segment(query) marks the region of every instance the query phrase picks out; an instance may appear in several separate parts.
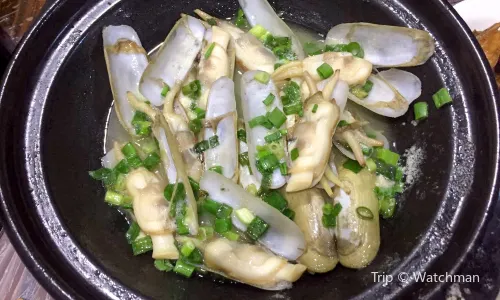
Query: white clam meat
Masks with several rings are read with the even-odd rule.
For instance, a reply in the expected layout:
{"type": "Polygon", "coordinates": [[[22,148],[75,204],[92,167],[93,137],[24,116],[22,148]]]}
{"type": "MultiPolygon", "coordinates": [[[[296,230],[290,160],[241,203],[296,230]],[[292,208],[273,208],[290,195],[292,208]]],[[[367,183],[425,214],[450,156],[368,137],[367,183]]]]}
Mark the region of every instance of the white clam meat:
{"type": "Polygon", "coordinates": [[[267,252],[259,246],[234,242],[223,238],[219,238],[207,244],[204,250],[204,258],[206,266],[212,271],[223,275],[234,280],[268,290],[279,290],[291,287],[291,283],[299,279],[307,267],[300,264],[291,264],[284,259],[267,252]]]}
{"type": "MultiPolygon", "coordinates": [[[[295,260],[302,255],[306,247],[303,233],[296,224],[276,209],[260,199],[246,192],[243,188],[232,181],[215,172],[207,171],[204,174],[200,182],[200,188],[208,192],[210,198],[217,202],[226,204],[232,207],[234,211],[242,208],[246,208],[269,224],[269,229],[259,240],[259,242],[274,253],[290,260],[295,260]]],[[[246,225],[239,221],[234,212],[233,213],[232,219],[235,227],[242,231],[246,231],[246,225]]]]}
{"type": "Polygon", "coordinates": [[[341,44],[347,44],[351,42],[358,42],[364,51],[364,58],[369,61],[374,65],[380,67],[415,66],[423,64],[434,54],[435,48],[435,44],[434,40],[428,32],[421,30],[410,28],[364,23],[346,23],[335,26],[328,32],[325,43],[330,45],[341,44]]]}
{"type": "Polygon", "coordinates": [[[129,26],[122,25],[120,26],[108,26],[103,29],[103,41],[105,58],[111,87],[115,103],[114,107],[121,124],[131,135],[136,135],[131,123],[135,112],[128,101],[127,92],[131,92],[140,98],[139,87],[140,79],[148,63],[147,55],[136,32],[129,26]]]}

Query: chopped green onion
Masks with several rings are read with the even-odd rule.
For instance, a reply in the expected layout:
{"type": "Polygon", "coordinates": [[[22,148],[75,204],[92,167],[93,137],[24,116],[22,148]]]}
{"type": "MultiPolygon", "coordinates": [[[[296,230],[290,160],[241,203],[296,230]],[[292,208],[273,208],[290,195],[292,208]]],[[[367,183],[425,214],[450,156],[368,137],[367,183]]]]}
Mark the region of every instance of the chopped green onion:
{"type": "Polygon", "coordinates": [[[263,84],[267,84],[270,80],[270,74],[264,71],[260,71],[256,73],[254,77],[255,80],[263,84]]]}
{"type": "Polygon", "coordinates": [[[204,57],[205,59],[205,60],[209,58],[210,57],[215,46],[215,42],[212,42],[205,53],[204,57]]]}
{"type": "Polygon", "coordinates": [[[112,169],[105,168],[101,168],[99,169],[94,171],[90,171],[88,172],[91,177],[96,180],[100,180],[105,181],[112,176],[114,176],[113,182],[113,184],[116,179],[116,175],[113,171],[112,169]]]}
{"type": "Polygon", "coordinates": [[[202,127],[202,123],[200,119],[194,119],[189,122],[189,127],[192,132],[196,134],[200,132],[202,127]]]}
{"type": "Polygon", "coordinates": [[[286,208],[282,213],[287,217],[292,220],[293,220],[295,216],[295,212],[289,208],[286,208]]]}
{"type": "Polygon", "coordinates": [[[272,182],[272,173],[264,173],[262,177],[260,191],[257,193],[264,192],[270,189],[272,182]]]}
{"type": "Polygon", "coordinates": [[[196,144],[195,145],[193,148],[194,152],[200,154],[209,149],[210,147],[209,142],[206,140],[204,140],[196,144]]]}
{"type": "Polygon", "coordinates": [[[204,241],[212,238],[214,234],[214,230],[213,227],[201,226],[200,225],[197,237],[198,240],[204,241]]]}
{"type": "Polygon", "coordinates": [[[162,97],[166,97],[167,93],[170,91],[170,87],[167,85],[165,83],[163,89],[162,87],[161,95],[162,97]]]}
{"type": "Polygon", "coordinates": [[[192,99],[197,99],[200,97],[201,93],[201,82],[198,80],[194,80],[187,85],[182,87],[182,91],[183,95],[190,97],[192,99]]]}
{"type": "Polygon", "coordinates": [[[236,218],[237,217],[243,224],[247,225],[250,224],[255,217],[255,216],[249,209],[245,208],[242,208],[235,211],[236,218]]]}
{"type": "Polygon", "coordinates": [[[126,160],[127,159],[123,159],[115,166],[115,170],[122,174],[127,174],[130,170],[130,168],[126,160]]]}
{"type": "Polygon", "coordinates": [[[230,218],[231,214],[232,214],[233,208],[229,206],[226,204],[220,204],[219,208],[218,208],[216,213],[216,217],[220,219],[230,218]]]}
{"type": "Polygon", "coordinates": [[[210,148],[214,148],[220,145],[218,138],[218,136],[216,135],[213,136],[208,139],[209,145],[210,148]]]}
{"type": "Polygon", "coordinates": [[[131,245],[132,247],[134,257],[135,256],[148,252],[153,250],[153,246],[151,237],[149,236],[145,236],[145,237],[134,240],[131,245]]]}
{"type": "Polygon", "coordinates": [[[156,259],[154,262],[154,267],[160,271],[168,272],[172,270],[173,270],[174,266],[171,264],[169,260],[163,259],[156,259]]]}
{"type": "Polygon", "coordinates": [[[428,104],[425,102],[418,102],[414,104],[414,112],[415,120],[420,120],[424,119],[428,117],[428,104]]]}
{"type": "Polygon", "coordinates": [[[343,120],[339,121],[339,122],[337,126],[340,127],[348,126],[350,124],[347,122],[348,121],[343,120]]]}
{"type": "Polygon", "coordinates": [[[246,137],[246,130],[243,129],[239,129],[237,132],[237,136],[239,140],[245,143],[247,142],[246,137]]]}
{"type": "Polygon", "coordinates": [[[322,212],[323,210],[322,223],[325,228],[331,228],[336,226],[336,223],[337,217],[340,213],[342,209],[342,206],[338,203],[334,205],[330,203],[326,203],[323,207],[322,212]]]}
{"type": "Polygon", "coordinates": [[[178,274],[182,275],[188,278],[190,278],[192,275],[195,269],[195,267],[185,262],[181,259],[178,259],[174,268],[173,271],[178,274]]]}
{"type": "Polygon", "coordinates": [[[275,99],[275,95],[271,93],[263,100],[263,103],[267,106],[268,106],[273,103],[275,99]]]}
{"type": "Polygon", "coordinates": [[[318,108],[318,104],[314,104],[314,105],[312,109],[312,113],[316,113],[318,108]]]}
{"type": "Polygon", "coordinates": [[[151,153],[144,159],[143,163],[144,167],[150,171],[154,170],[160,162],[160,156],[156,153],[151,153]]]}
{"type": "Polygon", "coordinates": [[[435,105],[438,109],[447,104],[452,102],[452,99],[450,95],[448,90],[446,88],[442,88],[432,96],[435,105]]]}
{"type": "Polygon", "coordinates": [[[266,156],[273,154],[273,152],[269,149],[266,147],[259,147],[258,145],[257,150],[257,157],[256,155],[257,160],[258,160],[266,156]]]}
{"type": "Polygon", "coordinates": [[[303,44],[303,46],[304,50],[308,56],[318,55],[324,52],[321,46],[316,43],[310,42],[303,44]]]}
{"type": "Polygon", "coordinates": [[[217,25],[217,21],[213,18],[209,18],[207,21],[208,24],[212,26],[216,26],[217,25]]]}
{"type": "Polygon", "coordinates": [[[256,216],[255,217],[250,223],[247,228],[246,232],[251,239],[255,241],[259,239],[261,237],[266,233],[270,226],[263,220],[260,217],[256,216]]]}
{"type": "Polygon", "coordinates": [[[270,143],[278,140],[282,138],[283,136],[281,132],[279,131],[277,131],[273,133],[268,135],[264,138],[267,143],[270,143]]]}
{"type": "Polygon", "coordinates": [[[237,12],[236,20],[235,21],[235,25],[240,28],[246,27],[248,24],[243,11],[244,10],[240,9],[237,12]]]}
{"type": "Polygon", "coordinates": [[[285,64],[283,63],[277,63],[275,64],[274,65],[274,70],[276,70],[283,65],[285,64]]]}
{"type": "Polygon", "coordinates": [[[267,129],[272,129],[273,125],[268,119],[266,116],[257,116],[249,121],[249,124],[250,128],[253,128],[257,126],[262,126],[266,128],[267,129]]]}
{"type": "Polygon", "coordinates": [[[364,168],[355,160],[349,159],[347,159],[347,160],[343,165],[344,168],[349,170],[357,174],[358,173],[364,168]]]}
{"type": "Polygon", "coordinates": [[[223,219],[216,219],[214,229],[215,227],[215,232],[222,234],[232,229],[232,223],[230,218],[225,218],[223,219]]]}
{"type": "Polygon", "coordinates": [[[369,171],[373,173],[376,171],[377,167],[375,162],[372,158],[368,158],[367,160],[366,158],[366,166],[369,171]]]}
{"type": "Polygon", "coordinates": [[[175,220],[177,229],[177,234],[181,235],[185,235],[189,234],[189,229],[185,222],[187,211],[187,205],[185,201],[178,201],[178,202],[171,205],[171,209],[170,213],[174,216],[175,216],[175,220]],[[175,215],[171,212],[175,211],[175,215]],[[175,210],[172,209],[175,208],[175,210]]]}
{"type": "Polygon", "coordinates": [[[119,193],[109,190],[108,190],[105,195],[105,202],[106,202],[112,205],[119,206],[126,208],[131,208],[132,206],[131,199],[119,193]]]}
{"type": "Polygon", "coordinates": [[[258,159],[256,165],[257,165],[257,169],[262,173],[271,173],[274,169],[278,168],[280,163],[276,156],[275,155],[271,153],[271,154],[265,156],[258,159]]]}
{"type": "Polygon", "coordinates": [[[288,203],[287,201],[280,192],[275,190],[273,190],[266,193],[265,193],[261,196],[263,201],[267,203],[281,212],[288,207],[288,203]]]}
{"type": "Polygon", "coordinates": [[[223,232],[222,236],[231,241],[237,241],[239,238],[239,234],[235,233],[237,232],[230,231],[228,231],[224,233],[223,232]]]}
{"type": "Polygon", "coordinates": [[[206,112],[206,111],[198,107],[197,107],[193,109],[193,111],[195,114],[197,118],[197,119],[201,119],[205,118],[206,112]]]}
{"type": "Polygon", "coordinates": [[[141,230],[137,222],[134,221],[130,226],[126,233],[126,237],[128,244],[132,244],[133,241],[136,240],[139,235],[141,230]]]}
{"type": "Polygon", "coordinates": [[[159,147],[157,139],[153,137],[146,137],[137,141],[136,143],[145,154],[148,154],[159,151],[159,147]]]}
{"type": "Polygon", "coordinates": [[[189,176],[188,177],[189,182],[194,194],[196,199],[198,200],[199,193],[200,191],[200,187],[198,182],[189,176]]]}
{"type": "Polygon", "coordinates": [[[285,115],[279,108],[275,107],[271,113],[269,114],[268,119],[274,126],[276,128],[280,128],[286,121],[286,117],[285,115]]]}
{"type": "Polygon", "coordinates": [[[244,152],[239,154],[239,161],[240,165],[245,166],[249,166],[249,161],[248,152],[244,152]]]}
{"type": "Polygon", "coordinates": [[[150,135],[152,131],[151,127],[152,123],[149,117],[144,113],[140,111],[136,111],[131,122],[131,123],[134,128],[136,134],[140,136],[146,136],[150,135]]]}
{"type": "Polygon", "coordinates": [[[135,168],[134,169],[139,167],[142,166],[142,162],[139,156],[133,156],[135,157],[127,158],[127,163],[131,168],[135,168]]]}
{"type": "Polygon", "coordinates": [[[187,262],[187,263],[196,264],[202,264],[203,262],[203,255],[199,249],[197,248],[195,248],[191,254],[187,257],[185,257],[181,258],[187,262]]]}
{"type": "Polygon", "coordinates": [[[374,216],[372,212],[369,208],[362,206],[356,208],[356,212],[361,219],[366,220],[370,220],[374,218],[374,216]]]}
{"type": "Polygon", "coordinates": [[[281,175],[285,176],[288,175],[288,167],[286,163],[287,162],[282,162],[280,165],[280,171],[281,175]]]}
{"type": "Polygon", "coordinates": [[[373,83],[369,80],[367,80],[364,85],[355,85],[350,87],[350,92],[355,96],[360,99],[362,99],[366,98],[369,94],[373,87],[373,83]]]}
{"type": "Polygon", "coordinates": [[[218,165],[217,166],[213,166],[208,169],[210,171],[218,173],[222,175],[223,174],[223,170],[222,166],[218,165]]]}
{"type": "Polygon", "coordinates": [[[181,254],[186,257],[190,255],[195,249],[196,248],[193,242],[191,241],[187,241],[187,242],[183,244],[180,250],[181,254]]]}
{"type": "Polygon", "coordinates": [[[214,215],[216,215],[220,207],[222,205],[215,201],[210,199],[206,199],[203,203],[202,206],[204,210],[214,215]]]}
{"type": "Polygon", "coordinates": [[[383,148],[377,148],[375,152],[376,158],[377,158],[390,165],[397,166],[397,164],[399,160],[400,155],[387,149],[383,148]]]}
{"type": "Polygon", "coordinates": [[[293,104],[298,102],[302,102],[301,97],[301,91],[299,86],[296,82],[292,81],[289,81],[284,85],[283,90],[284,95],[281,98],[283,105],[288,105],[293,104]]]}
{"type": "MultiPolygon", "coordinates": [[[[255,184],[251,184],[246,187],[246,191],[255,196],[256,195],[258,191],[256,186],[255,184]]],[[[249,168],[250,170],[252,169],[250,168],[249,168]]]]}
{"type": "Polygon", "coordinates": [[[265,40],[266,36],[270,33],[265,28],[260,25],[257,24],[249,30],[249,33],[253,35],[260,40],[265,40]]]}
{"type": "Polygon", "coordinates": [[[127,144],[123,146],[121,150],[125,157],[126,159],[131,158],[137,156],[138,156],[138,154],[135,148],[132,143],[127,143],[127,144]]]}
{"type": "Polygon", "coordinates": [[[299,150],[298,148],[294,148],[293,150],[292,148],[291,155],[291,160],[294,161],[299,157],[299,150]]]}
{"type": "Polygon", "coordinates": [[[324,63],[319,67],[317,68],[317,72],[319,76],[323,79],[326,79],[333,75],[334,72],[332,68],[329,64],[325,63],[324,63]]]}
{"type": "Polygon", "coordinates": [[[286,116],[287,115],[299,114],[299,116],[303,116],[303,105],[301,102],[297,102],[297,103],[286,105],[282,108],[286,116]]]}
{"type": "Polygon", "coordinates": [[[385,199],[379,200],[379,212],[382,217],[382,218],[386,219],[391,218],[394,214],[396,202],[394,198],[383,198],[385,199]]]}
{"type": "Polygon", "coordinates": [[[167,201],[171,201],[174,203],[178,201],[180,201],[184,199],[186,194],[184,184],[181,182],[174,184],[169,184],[165,187],[164,192],[164,197],[167,201]],[[174,193],[174,189],[175,191],[175,196],[174,193]]]}
{"type": "Polygon", "coordinates": [[[373,82],[369,80],[367,80],[363,86],[362,89],[368,93],[371,92],[371,91],[373,87],[373,82]]]}
{"type": "Polygon", "coordinates": [[[354,56],[361,58],[364,58],[364,50],[362,49],[360,44],[356,42],[351,42],[345,47],[345,51],[348,52],[349,52],[354,56]]]}

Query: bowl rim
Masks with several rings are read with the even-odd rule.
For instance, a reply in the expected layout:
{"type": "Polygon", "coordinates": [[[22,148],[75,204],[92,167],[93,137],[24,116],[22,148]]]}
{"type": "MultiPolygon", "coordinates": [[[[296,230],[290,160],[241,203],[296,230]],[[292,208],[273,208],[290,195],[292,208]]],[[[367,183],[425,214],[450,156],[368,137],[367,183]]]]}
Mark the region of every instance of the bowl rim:
{"type": "MultiPolygon", "coordinates": [[[[15,198],[10,189],[5,183],[8,176],[4,170],[0,170],[0,216],[7,235],[23,262],[34,276],[53,297],[69,299],[81,295],[81,290],[75,289],[59,277],[55,273],[49,262],[30,250],[38,247],[31,242],[22,220],[11,206],[15,198]]],[[[498,135],[500,131],[499,112],[495,105],[500,99],[493,73],[478,42],[465,22],[446,0],[434,1],[435,5],[448,12],[449,16],[459,25],[455,34],[464,36],[475,57],[471,58],[479,61],[478,67],[482,70],[482,74],[486,82],[485,86],[488,90],[488,97],[492,104],[491,108],[494,112],[495,129],[497,134],[494,138],[495,154],[496,162],[494,168],[493,184],[488,194],[488,199],[485,210],[486,214],[480,221],[468,247],[454,265],[453,271],[457,269],[463,264],[465,258],[477,245],[479,236],[483,233],[486,224],[492,216],[492,207],[499,189],[499,172],[500,140],[498,135]]],[[[18,45],[3,76],[0,91],[0,111],[6,108],[2,104],[5,92],[9,84],[9,79],[14,76],[21,54],[25,52],[35,34],[44,28],[44,24],[60,9],[70,1],[64,0],[56,0],[45,8],[28,30],[18,45]]],[[[79,9],[86,7],[86,3],[79,3],[79,9]]],[[[4,149],[1,145],[0,154],[1,159],[4,149]]]]}

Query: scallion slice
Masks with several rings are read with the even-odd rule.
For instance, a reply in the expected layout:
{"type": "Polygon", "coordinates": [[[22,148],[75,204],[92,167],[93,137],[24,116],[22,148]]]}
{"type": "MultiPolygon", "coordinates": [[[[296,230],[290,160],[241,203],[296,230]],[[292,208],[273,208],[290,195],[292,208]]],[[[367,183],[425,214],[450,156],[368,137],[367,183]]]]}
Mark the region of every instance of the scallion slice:
{"type": "Polygon", "coordinates": [[[382,217],[382,218],[386,219],[390,218],[394,215],[396,202],[395,198],[384,198],[380,200],[379,201],[379,212],[382,217]]]}
{"type": "Polygon", "coordinates": [[[167,93],[170,91],[170,87],[167,85],[165,83],[163,89],[162,87],[161,95],[162,97],[166,97],[167,93]]]}
{"type": "Polygon", "coordinates": [[[257,116],[249,121],[249,124],[250,128],[253,128],[257,126],[262,126],[266,128],[266,129],[270,129],[274,126],[273,125],[268,119],[266,116],[257,116]]]}
{"type": "Polygon", "coordinates": [[[244,13],[242,9],[238,9],[236,18],[235,23],[236,26],[240,28],[246,27],[248,24],[248,23],[245,17],[244,13]]]}
{"type": "Polygon", "coordinates": [[[349,159],[343,164],[343,166],[344,168],[349,170],[357,174],[358,173],[364,168],[355,160],[349,159]]]}
{"type": "Polygon", "coordinates": [[[273,103],[275,99],[275,95],[270,93],[263,101],[263,103],[267,106],[271,105],[273,103]]]}
{"type": "Polygon", "coordinates": [[[230,218],[226,218],[220,219],[218,217],[215,221],[215,225],[214,228],[216,233],[222,234],[232,229],[232,223],[230,218]]]}
{"type": "Polygon", "coordinates": [[[329,64],[325,63],[324,63],[319,67],[317,68],[317,72],[319,76],[323,79],[326,79],[333,75],[333,73],[334,73],[332,68],[329,64]]]}
{"type": "Polygon", "coordinates": [[[127,174],[130,170],[130,168],[126,160],[127,159],[123,159],[115,166],[115,170],[122,174],[127,174]]]}
{"type": "Polygon", "coordinates": [[[212,42],[205,53],[204,57],[205,59],[205,60],[209,58],[210,57],[215,46],[215,42],[212,42]]]}
{"type": "Polygon", "coordinates": [[[154,153],[150,153],[144,160],[143,162],[143,166],[150,171],[154,170],[157,167],[161,160],[159,155],[155,152],[154,153]]]}
{"type": "Polygon", "coordinates": [[[255,241],[259,239],[261,237],[266,233],[270,226],[263,220],[260,217],[256,216],[250,223],[247,228],[246,232],[251,239],[255,241]]]}
{"type": "Polygon", "coordinates": [[[186,241],[182,246],[180,250],[181,254],[186,257],[190,255],[195,249],[196,248],[193,242],[191,241],[186,241]]]}
{"type": "Polygon", "coordinates": [[[119,193],[109,190],[108,190],[105,195],[105,202],[106,202],[112,205],[119,206],[125,208],[130,208],[132,207],[132,203],[130,198],[123,195],[119,193]]]}
{"type": "Polygon", "coordinates": [[[202,206],[204,210],[214,215],[216,215],[221,205],[217,202],[213,200],[209,199],[207,199],[203,202],[202,206]]]}
{"type": "Polygon", "coordinates": [[[125,157],[126,158],[131,158],[137,156],[138,156],[137,150],[135,148],[132,143],[127,143],[127,144],[123,146],[121,150],[125,157]]]}
{"type": "Polygon", "coordinates": [[[312,113],[316,113],[318,108],[318,104],[314,104],[314,105],[312,109],[312,113]]]}
{"type": "Polygon", "coordinates": [[[274,126],[276,128],[280,128],[286,121],[286,116],[279,108],[275,107],[268,117],[269,122],[271,122],[274,126]]]}
{"type": "Polygon", "coordinates": [[[245,143],[247,142],[246,137],[246,130],[244,129],[239,129],[237,132],[237,136],[239,140],[245,143]]]}
{"type": "Polygon", "coordinates": [[[260,71],[256,73],[254,77],[255,80],[263,84],[267,84],[269,82],[270,78],[270,74],[266,72],[262,71],[260,71]]]}
{"type": "Polygon", "coordinates": [[[349,124],[348,122],[344,120],[340,120],[337,126],[340,127],[348,126],[349,124]]]}
{"type": "Polygon", "coordinates": [[[291,160],[294,161],[299,157],[299,152],[298,148],[294,148],[293,150],[292,148],[291,155],[291,160]]]}
{"type": "Polygon", "coordinates": [[[292,209],[288,208],[286,208],[282,213],[287,217],[292,220],[294,220],[295,214],[295,213],[292,209]]]}
{"type": "Polygon", "coordinates": [[[194,119],[189,122],[189,127],[192,132],[196,134],[200,132],[202,127],[202,123],[200,119],[194,119]]]}
{"type": "Polygon", "coordinates": [[[376,158],[380,159],[381,160],[387,164],[394,166],[397,166],[398,160],[399,162],[400,155],[387,149],[383,148],[377,148],[375,151],[376,158]]]}
{"type": "Polygon", "coordinates": [[[281,175],[285,176],[288,175],[288,167],[286,163],[287,162],[282,162],[280,165],[280,171],[281,175]]]}
{"type": "Polygon", "coordinates": [[[134,240],[131,245],[132,247],[134,257],[135,256],[148,252],[153,250],[153,246],[151,237],[149,236],[145,236],[145,237],[134,240]]]}
{"type": "Polygon", "coordinates": [[[287,201],[280,192],[276,190],[273,190],[266,193],[265,193],[261,196],[263,201],[267,203],[281,212],[288,207],[288,203],[287,201]]]}
{"type": "Polygon", "coordinates": [[[236,232],[230,231],[228,231],[224,233],[223,232],[222,236],[227,239],[231,241],[238,241],[239,237],[239,236],[236,232]]]}
{"type": "Polygon", "coordinates": [[[140,234],[140,230],[141,230],[137,222],[134,221],[130,226],[126,233],[126,237],[128,244],[132,244],[133,241],[137,239],[138,235],[140,234]]]}
{"type": "Polygon", "coordinates": [[[428,104],[425,102],[418,102],[414,104],[414,112],[415,120],[419,120],[426,119],[428,116],[428,104]]]}
{"type": "Polygon", "coordinates": [[[255,217],[255,216],[249,209],[245,208],[242,208],[235,211],[235,213],[236,217],[243,223],[246,225],[250,224],[255,217]]]}
{"type": "Polygon", "coordinates": [[[210,171],[212,171],[218,173],[222,175],[223,174],[223,170],[222,166],[218,165],[217,166],[213,166],[208,169],[210,171]]]}
{"type": "Polygon", "coordinates": [[[372,158],[368,158],[367,160],[366,158],[366,166],[369,171],[373,173],[376,171],[377,167],[375,162],[372,158]]]}
{"type": "Polygon", "coordinates": [[[173,271],[178,274],[182,275],[188,278],[190,278],[192,275],[195,269],[195,267],[185,262],[181,259],[178,259],[174,268],[173,271]]]}
{"type": "Polygon", "coordinates": [[[451,103],[452,101],[452,99],[450,95],[448,90],[446,88],[442,88],[432,96],[433,100],[435,104],[436,108],[440,108],[446,104],[451,103]]]}
{"type": "Polygon", "coordinates": [[[171,264],[169,260],[163,259],[156,259],[154,262],[154,267],[160,271],[168,272],[172,270],[173,270],[174,266],[171,264]]]}
{"type": "Polygon", "coordinates": [[[198,153],[199,154],[203,153],[205,151],[210,148],[209,142],[206,140],[204,140],[196,144],[195,145],[193,148],[194,152],[198,153]]]}
{"type": "Polygon", "coordinates": [[[209,146],[210,148],[214,148],[220,145],[219,140],[217,135],[213,135],[215,136],[210,137],[208,141],[209,142],[209,146]]]}
{"type": "Polygon", "coordinates": [[[192,111],[197,115],[195,116],[199,119],[201,119],[205,118],[206,112],[206,111],[198,107],[197,107],[192,111]]]}
{"type": "Polygon", "coordinates": [[[282,138],[283,135],[282,135],[280,131],[277,131],[273,133],[268,135],[264,138],[267,143],[270,143],[278,140],[282,138]]]}
{"type": "Polygon", "coordinates": [[[217,24],[217,20],[213,18],[209,18],[207,21],[208,24],[212,26],[216,26],[217,24]]]}
{"type": "Polygon", "coordinates": [[[372,220],[374,217],[373,212],[368,208],[364,206],[361,206],[356,208],[356,212],[359,217],[364,220],[372,220]]]}

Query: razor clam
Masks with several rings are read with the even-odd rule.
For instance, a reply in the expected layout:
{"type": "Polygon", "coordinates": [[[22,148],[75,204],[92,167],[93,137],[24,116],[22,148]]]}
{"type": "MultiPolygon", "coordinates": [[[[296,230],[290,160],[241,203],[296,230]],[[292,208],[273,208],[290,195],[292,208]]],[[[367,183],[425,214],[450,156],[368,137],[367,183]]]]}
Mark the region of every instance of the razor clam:
{"type": "Polygon", "coordinates": [[[286,189],[287,192],[291,192],[298,191],[310,188],[316,185],[322,178],[330,156],[331,144],[326,141],[331,141],[340,116],[340,111],[338,106],[330,101],[330,95],[327,100],[323,97],[322,93],[318,92],[307,99],[304,105],[304,115],[299,122],[295,126],[289,144],[289,149],[296,148],[299,150],[299,157],[295,160],[291,162],[290,175],[286,189]],[[312,112],[315,107],[316,111],[312,112]]]}
{"type": "Polygon", "coordinates": [[[420,79],[415,75],[411,73],[406,71],[392,68],[394,69],[385,70],[378,73],[379,76],[383,78],[386,82],[396,89],[410,104],[420,96],[422,91],[422,84],[420,79]]]}
{"type": "Polygon", "coordinates": [[[206,120],[214,127],[205,128],[204,133],[205,139],[208,139],[215,135],[218,135],[219,146],[204,151],[205,166],[205,170],[215,166],[222,166],[222,175],[237,182],[238,174],[238,143],[236,135],[237,121],[236,104],[234,90],[234,84],[232,80],[227,77],[221,77],[212,85],[208,99],[208,105],[206,113],[206,120]]]}
{"type": "Polygon", "coordinates": [[[364,58],[376,66],[381,67],[415,66],[424,64],[434,53],[435,49],[435,45],[434,40],[429,33],[421,30],[410,28],[382,25],[367,23],[345,23],[333,27],[328,33],[325,42],[327,44],[346,44],[352,42],[358,42],[364,51],[364,58]]]}
{"type": "Polygon", "coordinates": [[[351,85],[364,83],[370,75],[372,71],[372,65],[369,61],[353,56],[349,53],[329,52],[325,52],[325,53],[308,57],[301,61],[294,61],[284,65],[275,70],[272,75],[273,81],[280,81],[295,77],[303,76],[304,72],[307,71],[314,80],[318,81],[322,80],[316,69],[326,62],[329,65],[335,70],[340,70],[339,79],[351,85]]]}
{"type": "MultiPolygon", "coordinates": [[[[262,146],[266,145],[265,136],[268,136],[268,129],[262,126],[257,126],[251,129],[248,122],[256,117],[264,115],[275,108],[283,109],[278,92],[272,80],[265,84],[256,80],[255,77],[260,71],[249,71],[242,76],[241,83],[241,94],[243,113],[247,135],[247,139],[249,163],[253,173],[257,180],[262,181],[263,176],[257,168],[256,163],[257,146],[262,146]],[[267,106],[262,102],[270,94],[274,95],[275,99],[271,105],[267,106]]],[[[271,184],[270,188],[275,189],[279,188],[286,183],[286,179],[281,173],[279,169],[275,169],[272,175],[271,184]]],[[[279,129],[282,129],[286,126],[282,125],[279,129]]]]}
{"type": "MultiPolygon", "coordinates": [[[[260,189],[260,183],[253,174],[249,165],[242,165],[240,162],[239,167],[239,184],[248,191],[252,190],[257,191],[260,189]],[[252,184],[253,186],[255,188],[252,188],[252,184]]],[[[248,147],[246,142],[239,140],[239,154],[248,153],[248,147]]],[[[244,121],[240,119],[238,122],[238,129],[245,129],[244,121]]]]}
{"type": "Polygon", "coordinates": [[[190,16],[183,16],[175,25],[168,35],[155,57],[149,64],[143,74],[140,85],[140,91],[154,106],[160,106],[165,102],[167,106],[172,103],[175,96],[180,89],[181,85],[192,66],[198,54],[201,50],[205,29],[201,21],[190,16]],[[162,96],[162,91],[166,85],[170,88],[166,96],[162,96]]]}
{"type": "MultiPolygon", "coordinates": [[[[351,92],[349,94],[349,99],[373,112],[383,116],[396,118],[404,115],[407,111],[411,102],[410,100],[406,99],[391,85],[381,76],[373,74],[368,78],[373,84],[372,88],[367,97],[362,99],[359,98],[351,92]]],[[[413,84],[414,80],[410,75],[406,77],[401,78],[400,82],[404,82],[405,78],[410,80],[410,82],[406,84],[402,83],[405,87],[405,93],[415,95],[420,93],[416,84],[413,84]]]]}
{"type": "Polygon", "coordinates": [[[133,28],[129,26],[122,25],[120,26],[108,26],[103,29],[103,38],[104,54],[114,101],[114,107],[119,120],[122,125],[131,135],[135,135],[135,131],[131,123],[134,115],[134,111],[128,101],[127,94],[129,91],[140,97],[139,88],[140,79],[148,63],[146,52],[143,48],[140,40],[133,28]]]}
{"type": "Polygon", "coordinates": [[[198,104],[199,107],[205,110],[207,105],[208,93],[215,81],[222,77],[227,77],[232,78],[234,71],[234,62],[235,56],[234,45],[231,41],[231,36],[224,30],[217,26],[212,26],[210,30],[209,28],[205,37],[207,44],[203,50],[199,65],[199,69],[197,77],[201,84],[202,89],[201,94],[201,98],[198,104]]]}
{"type": "Polygon", "coordinates": [[[251,34],[245,32],[229,22],[215,18],[202,11],[197,9],[195,12],[199,17],[206,21],[212,19],[216,21],[218,26],[230,34],[234,41],[236,60],[236,62],[240,68],[244,71],[260,70],[270,73],[274,72],[274,66],[278,61],[278,60],[271,50],[265,47],[261,41],[251,34]]]}
{"type": "Polygon", "coordinates": [[[288,193],[284,196],[287,198],[289,206],[295,213],[294,221],[302,231],[305,237],[307,248],[305,252],[297,261],[306,266],[309,272],[318,273],[324,273],[333,270],[338,263],[338,259],[336,250],[333,230],[323,226],[322,221],[323,211],[322,211],[325,201],[320,191],[314,188],[294,193],[288,193]]]}
{"type": "Polygon", "coordinates": [[[284,259],[276,256],[268,252],[256,245],[236,243],[223,238],[219,238],[207,244],[204,250],[204,257],[205,265],[212,271],[234,280],[263,289],[270,290],[278,290],[290,288],[292,283],[299,279],[307,267],[300,264],[293,264],[289,263],[284,259]]]}
{"type": "MultiPolygon", "coordinates": [[[[246,208],[270,225],[269,229],[259,240],[259,242],[274,253],[290,260],[295,260],[303,254],[305,247],[304,235],[296,224],[276,209],[260,199],[248,193],[241,187],[218,173],[207,171],[204,174],[200,182],[200,188],[208,192],[210,198],[217,202],[226,204],[232,207],[234,211],[242,208],[246,208]]],[[[242,231],[246,231],[246,225],[239,221],[233,211],[232,219],[234,226],[242,231]]]]}
{"type": "Polygon", "coordinates": [[[270,32],[273,36],[286,37],[291,38],[293,51],[299,60],[303,59],[305,56],[302,45],[296,36],[288,26],[276,13],[267,0],[239,0],[240,5],[244,12],[250,25],[253,26],[260,25],[270,32]]]}
{"type": "Polygon", "coordinates": [[[342,182],[343,188],[337,188],[337,195],[334,199],[335,203],[340,203],[342,209],[337,218],[337,226],[335,230],[337,245],[337,249],[340,263],[345,267],[358,269],[367,266],[375,257],[378,251],[380,244],[379,211],[379,204],[374,192],[376,176],[364,168],[357,174],[340,166],[339,171],[339,178],[342,182]],[[374,217],[371,219],[365,219],[361,218],[357,211],[361,207],[369,210],[374,217]]]}

